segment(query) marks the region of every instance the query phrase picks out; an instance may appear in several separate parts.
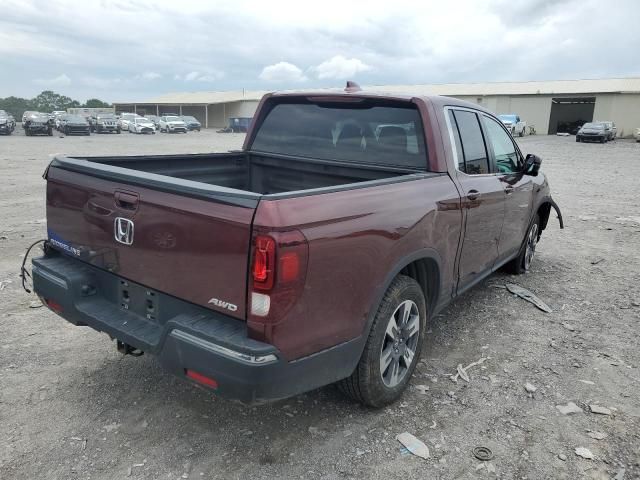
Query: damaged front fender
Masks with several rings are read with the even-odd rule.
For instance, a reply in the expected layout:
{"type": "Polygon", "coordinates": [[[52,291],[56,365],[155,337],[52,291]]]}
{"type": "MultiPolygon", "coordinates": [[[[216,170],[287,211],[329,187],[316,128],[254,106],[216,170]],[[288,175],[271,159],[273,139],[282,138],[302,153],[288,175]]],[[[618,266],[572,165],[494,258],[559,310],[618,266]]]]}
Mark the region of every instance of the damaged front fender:
{"type": "Polygon", "coordinates": [[[565,229],[564,228],[563,218],[560,210],[558,205],[557,204],[554,200],[550,198],[549,201],[550,205],[552,206],[556,213],[558,218],[559,224],[561,229],[565,229]]]}

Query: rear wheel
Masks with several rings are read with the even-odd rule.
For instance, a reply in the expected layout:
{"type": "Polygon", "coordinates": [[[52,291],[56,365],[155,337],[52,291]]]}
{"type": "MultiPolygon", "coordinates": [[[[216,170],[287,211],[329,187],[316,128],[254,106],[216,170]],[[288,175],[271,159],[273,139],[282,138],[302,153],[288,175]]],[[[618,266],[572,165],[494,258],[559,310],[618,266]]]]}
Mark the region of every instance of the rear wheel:
{"type": "Polygon", "coordinates": [[[420,285],[412,278],[402,275],[398,275],[387,290],[375,316],[363,353],[352,375],[338,383],[340,390],[354,400],[371,407],[382,407],[398,399],[406,388],[420,357],[426,322],[426,301],[420,285]]]}
{"type": "Polygon", "coordinates": [[[505,269],[510,273],[515,274],[522,274],[527,272],[530,268],[534,257],[537,244],[541,235],[540,226],[540,218],[537,213],[533,222],[528,229],[524,242],[525,242],[518,256],[514,259],[505,265],[505,269]]]}

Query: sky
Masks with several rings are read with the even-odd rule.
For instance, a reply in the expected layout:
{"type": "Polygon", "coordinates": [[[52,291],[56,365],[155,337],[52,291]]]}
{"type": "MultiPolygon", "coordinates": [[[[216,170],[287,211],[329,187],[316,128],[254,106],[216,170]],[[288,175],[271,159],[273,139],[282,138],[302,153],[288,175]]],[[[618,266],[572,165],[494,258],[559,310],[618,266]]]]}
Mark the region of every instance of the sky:
{"type": "Polygon", "coordinates": [[[132,0],[0,0],[0,98],[12,95],[31,98],[43,90],[52,90],[82,101],[92,97],[110,101],[142,101],[168,92],[239,90],[269,90],[342,86],[348,78],[364,85],[489,82],[640,76],[640,11],[637,0],[604,1],[504,0],[417,1],[395,0],[252,1],[132,0]]]}

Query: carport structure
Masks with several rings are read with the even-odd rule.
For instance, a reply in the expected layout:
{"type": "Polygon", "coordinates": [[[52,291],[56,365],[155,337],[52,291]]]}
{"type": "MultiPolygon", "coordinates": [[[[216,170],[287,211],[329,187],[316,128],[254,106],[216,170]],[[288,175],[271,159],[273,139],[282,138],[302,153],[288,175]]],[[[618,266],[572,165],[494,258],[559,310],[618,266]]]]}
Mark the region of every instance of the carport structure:
{"type": "Polygon", "coordinates": [[[141,115],[156,115],[160,116],[168,114],[185,115],[193,116],[206,128],[213,127],[218,128],[228,126],[229,118],[238,117],[252,117],[259,101],[265,92],[240,90],[242,91],[210,92],[195,92],[171,93],[140,102],[121,102],[113,103],[117,113],[126,112],[137,113],[141,115]]]}

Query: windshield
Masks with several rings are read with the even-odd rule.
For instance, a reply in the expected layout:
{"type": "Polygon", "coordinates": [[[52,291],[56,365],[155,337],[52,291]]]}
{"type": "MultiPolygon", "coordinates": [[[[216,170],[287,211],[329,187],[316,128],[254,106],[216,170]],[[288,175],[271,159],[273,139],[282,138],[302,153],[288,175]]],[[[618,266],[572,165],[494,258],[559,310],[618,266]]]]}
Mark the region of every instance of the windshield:
{"type": "Polygon", "coordinates": [[[198,122],[196,118],[195,120],[195,117],[191,116],[182,116],[183,120],[191,122],[198,122]]]}
{"type": "Polygon", "coordinates": [[[166,116],[166,121],[181,121],[181,119],[179,117],[175,116],[168,116],[167,118],[166,116]]]}
{"type": "Polygon", "coordinates": [[[604,129],[604,125],[599,123],[587,123],[583,125],[583,128],[600,129],[604,129]]]}
{"type": "Polygon", "coordinates": [[[113,115],[100,115],[96,118],[99,120],[114,120],[115,118],[115,116],[113,115]]]}
{"type": "Polygon", "coordinates": [[[86,119],[84,117],[77,115],[72,115],[65,118],[67,119],[65,120],[73,122],[86,123],[86,119]]]}
{"type": "Polygon", "coordinates": [[[367,100],[357,103],[281,103],[274,106],[268,113],[256,135],[251,148],[258,151],[322,159],[404,166],[425,169],[427,164],[427,156],[419,113],[413,105],[396,103],[392,104],[367,100]]]}
{"type": "Polygon", "coordinates": [[[504,122],[505,121],[511,122],[513,123],[517,123],[517,120],[515,115],[507,115],[503,114],[498,116],[499,119],[504,122]]]}
{"type": "Polygon", "coordinates": [[[150,120],[146,118],[138,118],[134,119],[135,123],[150,123],[150,120]]]}

